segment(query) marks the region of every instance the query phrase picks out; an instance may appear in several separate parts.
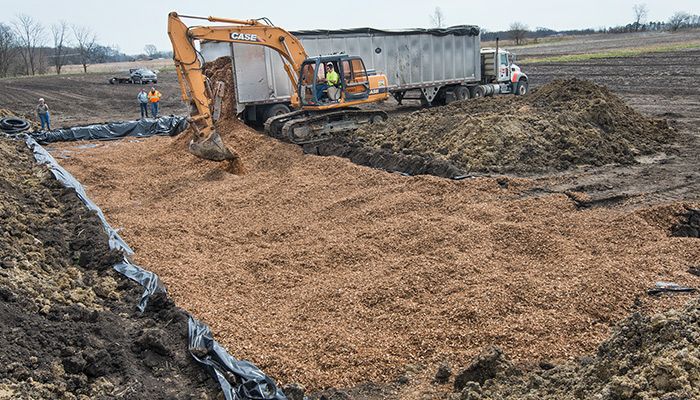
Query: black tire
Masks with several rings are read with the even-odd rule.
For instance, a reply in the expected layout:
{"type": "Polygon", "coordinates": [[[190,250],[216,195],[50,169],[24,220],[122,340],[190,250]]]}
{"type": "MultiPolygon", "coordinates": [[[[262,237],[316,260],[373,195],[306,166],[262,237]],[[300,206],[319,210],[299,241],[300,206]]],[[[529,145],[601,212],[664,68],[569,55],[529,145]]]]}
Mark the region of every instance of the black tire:
{"type": "Polygon", "coordinates": [[[529,90],[528,86],[528,82],[526,80],[522,79],[517,84],[515,88],[515,92],[514,94],[518,96],[522,96],[527,94],[529,90]]]}
{"type": "Polygon", "coordinates": [[[153,80],[153,84],[157,84],[157,80],[153,80]]]}
{"type": "Polygon", "coordinates": [[[16,133],[24,131],[30,128],[29,122],[23,119],[19,118],[15,118],[9,117],[11,118],[6,118],[0,119],[0,130],[9,133],[16,133]]]}
{"type": "Polygon", "coordinates": [[[470,97],[470,92],[468,88],[464,86],[459,86],[455,88],[454,93],[456,100],[459,101],[468,100],[470,97]]]}
{"type": "Polygon", "coordinates": [[[111,78],[109,81],[109,83],[113,85],[117,83],[117,78],[111,78]]]}
{"type": "Polygon", "coordinates": [[[263,123],[268,119],[272,117],[284,114],[291,112],[291,109],[285,104],[274,104],[266,109],[263,115],[264,118],[263,123]]]}
{"type": "Polygon", "coordinates": [[[471,97],[474,98],[481,98],[485,96],[485,94],[484,89],[480,86],[475,86],[471,88],[471,97]]]}

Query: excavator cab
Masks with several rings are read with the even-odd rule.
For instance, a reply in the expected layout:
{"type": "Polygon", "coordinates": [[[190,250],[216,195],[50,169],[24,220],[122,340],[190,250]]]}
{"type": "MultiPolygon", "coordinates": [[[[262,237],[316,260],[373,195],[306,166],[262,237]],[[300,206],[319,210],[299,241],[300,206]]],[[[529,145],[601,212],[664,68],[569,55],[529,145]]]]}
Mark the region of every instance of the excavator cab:
{"type": "Polygon", "coordinates": [[[334,55],[332,56],[321,56],[307,59],[303,62],[299,82],[300,101],[302,106],[332,106],[354,101],[363,101],[368,99],[370,94],[370,85],[367,71],[361,57],[342,55],[334,55]],[[326,84],[326,70],[328,65],[332,65],[334,70],[340,77],[339,83],[335,86],[326,84]]]}

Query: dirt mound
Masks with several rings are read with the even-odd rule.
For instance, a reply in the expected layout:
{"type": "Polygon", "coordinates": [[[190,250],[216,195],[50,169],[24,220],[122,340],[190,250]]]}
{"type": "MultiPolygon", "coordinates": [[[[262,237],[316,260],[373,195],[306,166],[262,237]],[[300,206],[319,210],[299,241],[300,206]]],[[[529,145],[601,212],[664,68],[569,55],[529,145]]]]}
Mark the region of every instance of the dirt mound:
{"type": "Polygon", "coordinates": [[[341,155],[371,166],[397,168],[402,172],[435,174],[441,176],[472,173],[516,173],[523,174],[566,169],[579,165],[602,165],[612,163],[630,164],[635,162],[635,156],[654,152],[674,137],[674,133],[664,122],[648,118],[635,111],[604,87],[580,79],[567,79],[553,81],[524,97],[505,96],[453,103],[449,106],[420,110],[406,115],[394,117],[384,124],[360,129],[354,136],[342,137],[311,150],[324,155],[341,155]],[[414,161],[407,167],[400,163],[393,165],[385,161],[396,155],[401,159],[410,156],[414,161]],[[453,169],[443,167],[445,162],[454,165],[453,169]]]}
{"type": "Polygon", "coordinates": [[[466,400],[477,399],[517,399],[532,398],[547,400],[594,398],[601,399],[700,399],[700,388],[696,385],[700,378],[700,324],[700,300],[694,299],[684,309],[653,315],[646,315],[636,312],[615,328],[612,336],[600,345],[596,356],[584,358],[580,362],[553,367],[549,366],[537,371],[526,373],[514,371],[499,353],[499,368],[489,369],[489,380],[470,379],[471,384],[455,382],[455,388],[461,390],[461,394],[453,397],[466,400]]]}
{"type": "Polygon", "coordinates": [[[0,398],[24,399],[49,398],[170,398],[198,398],[217,395],[218,389],[202,368],[192,360],[187,351],[187,315],[162,295],[152,299],[146,312],[138,315],[135,307],[143,289],[111,269],[122,255],[109,249],[107,238],[97,217],[87,210],[73,191],[62,187],[45,167],[38,166],[24,142],[0,139],[0,349],[0,398]]]}

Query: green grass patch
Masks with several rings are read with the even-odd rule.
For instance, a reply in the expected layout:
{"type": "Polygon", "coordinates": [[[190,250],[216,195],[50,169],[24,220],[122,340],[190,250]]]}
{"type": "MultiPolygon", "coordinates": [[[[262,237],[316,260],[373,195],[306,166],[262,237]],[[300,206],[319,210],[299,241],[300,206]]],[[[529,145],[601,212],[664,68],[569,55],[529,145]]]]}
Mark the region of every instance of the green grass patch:
{"type": "Polygon", "coordinates": [[[635,57],[645,54],[652,53],[669,52],[700,48],[700,41],[691,42],[671,45],[662,45],[650,47],[643,47],[619,49],[612,50],[593,53],[574,54],[534,58],[524,58],[518,61],[523,64],[548,63],[559,63],[583,61],[587,60],[609,58],[635,57]]]}

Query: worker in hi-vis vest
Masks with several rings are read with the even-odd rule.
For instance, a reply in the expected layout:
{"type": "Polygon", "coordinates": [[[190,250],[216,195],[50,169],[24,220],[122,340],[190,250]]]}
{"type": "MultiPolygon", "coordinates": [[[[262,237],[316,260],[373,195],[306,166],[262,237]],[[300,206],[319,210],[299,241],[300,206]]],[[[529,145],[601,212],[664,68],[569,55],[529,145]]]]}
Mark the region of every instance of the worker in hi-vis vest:
{"type": "Polygon", "coordinates": [[[161,92],[157,91],[155,87],[152,87],[150,91],[148,93],[148,98],[149,102],[151,105],[151,113],[153,118],[157,118],[158,116],[158,111],[159,103],[161,96],[161,92]]]}

